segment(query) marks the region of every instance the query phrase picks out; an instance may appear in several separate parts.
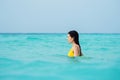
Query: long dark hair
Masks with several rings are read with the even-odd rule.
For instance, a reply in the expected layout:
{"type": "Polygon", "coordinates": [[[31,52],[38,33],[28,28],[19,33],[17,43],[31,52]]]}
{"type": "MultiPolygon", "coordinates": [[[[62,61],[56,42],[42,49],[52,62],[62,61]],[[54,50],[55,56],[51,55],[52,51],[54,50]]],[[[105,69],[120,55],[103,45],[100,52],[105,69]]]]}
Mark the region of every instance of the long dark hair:
{"type": "Polygon", "coordinates": [[[79,35],[77,31],[73,30],[71,31],[69,31],[68,34],[74,39],[75,43],[79,45],[80,47],[79,40],[79,35]]]}
{"type": "Polygon", "coordinates": [[[68,33],[74,40],[76,44],[78,44],[80,48],[80,57],[82,55],[81,48],[80,44],[79,43],[79,33],[77,31],[73,30],[71,31],[68,32],[68,33]]]}

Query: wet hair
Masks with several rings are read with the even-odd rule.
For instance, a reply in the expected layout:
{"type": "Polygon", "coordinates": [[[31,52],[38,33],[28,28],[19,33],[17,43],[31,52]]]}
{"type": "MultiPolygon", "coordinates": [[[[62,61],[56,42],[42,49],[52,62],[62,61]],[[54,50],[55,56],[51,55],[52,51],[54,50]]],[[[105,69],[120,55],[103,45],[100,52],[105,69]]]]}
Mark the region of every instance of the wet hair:
{"type": "Polygon", "coordinates": [[[80,56],[82,56],[81,47],[79,43],[79,33],[77,31],[73,30],[72,30],[67,33],[73,38],[75,43],[79,45],[80,49],[80,56]]]}

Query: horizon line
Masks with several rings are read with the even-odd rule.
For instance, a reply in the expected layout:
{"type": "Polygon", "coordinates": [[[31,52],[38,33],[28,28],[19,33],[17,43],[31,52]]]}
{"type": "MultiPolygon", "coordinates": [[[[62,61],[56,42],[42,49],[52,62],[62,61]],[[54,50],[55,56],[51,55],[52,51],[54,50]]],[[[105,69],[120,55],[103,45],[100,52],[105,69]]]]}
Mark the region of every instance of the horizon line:
{"type": "MultiPolygon", "coordinates": [[[[22,32],[0,32],[0,34],[68,34],[64,32],[39,32],[41,33],[35,32],[26,32],[28,33],[22,32]]],[[[90,33],[92,32],[88,33],[84,33],[86,32],[82,33],[81,32],[78,34],[120,34],[120,33],[99,33],[101,32],[97,33],[90,33]]]]}

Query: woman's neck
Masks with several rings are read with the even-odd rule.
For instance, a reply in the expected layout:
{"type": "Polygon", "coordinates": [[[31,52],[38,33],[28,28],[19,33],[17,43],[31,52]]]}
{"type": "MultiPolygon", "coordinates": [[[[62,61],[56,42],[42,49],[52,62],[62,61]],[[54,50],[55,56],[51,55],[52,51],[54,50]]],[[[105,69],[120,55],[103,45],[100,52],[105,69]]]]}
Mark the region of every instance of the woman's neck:
{"type": "Polygon", "coordinates": [[[75,46],[77,44],[74,42],[72,42],[72,46],[75,46]]]}

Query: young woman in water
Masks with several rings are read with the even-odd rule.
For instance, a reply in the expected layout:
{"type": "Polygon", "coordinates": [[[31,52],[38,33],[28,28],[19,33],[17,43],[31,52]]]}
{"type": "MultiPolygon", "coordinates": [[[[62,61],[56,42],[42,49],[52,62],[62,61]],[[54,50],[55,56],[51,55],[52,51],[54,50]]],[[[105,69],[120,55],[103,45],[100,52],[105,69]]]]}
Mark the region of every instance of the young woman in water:
{"type": "Polygon", "coordinates": [[[68,55],[70,57],[82,56],[83,55],[81,51],[81,47],[79,43],[79,35],[77,31],[73,30],[71,31],[69,31],[67,37],[68,38],[68,42],[72,44],[72,47],[69,52],[68,55]]]}

